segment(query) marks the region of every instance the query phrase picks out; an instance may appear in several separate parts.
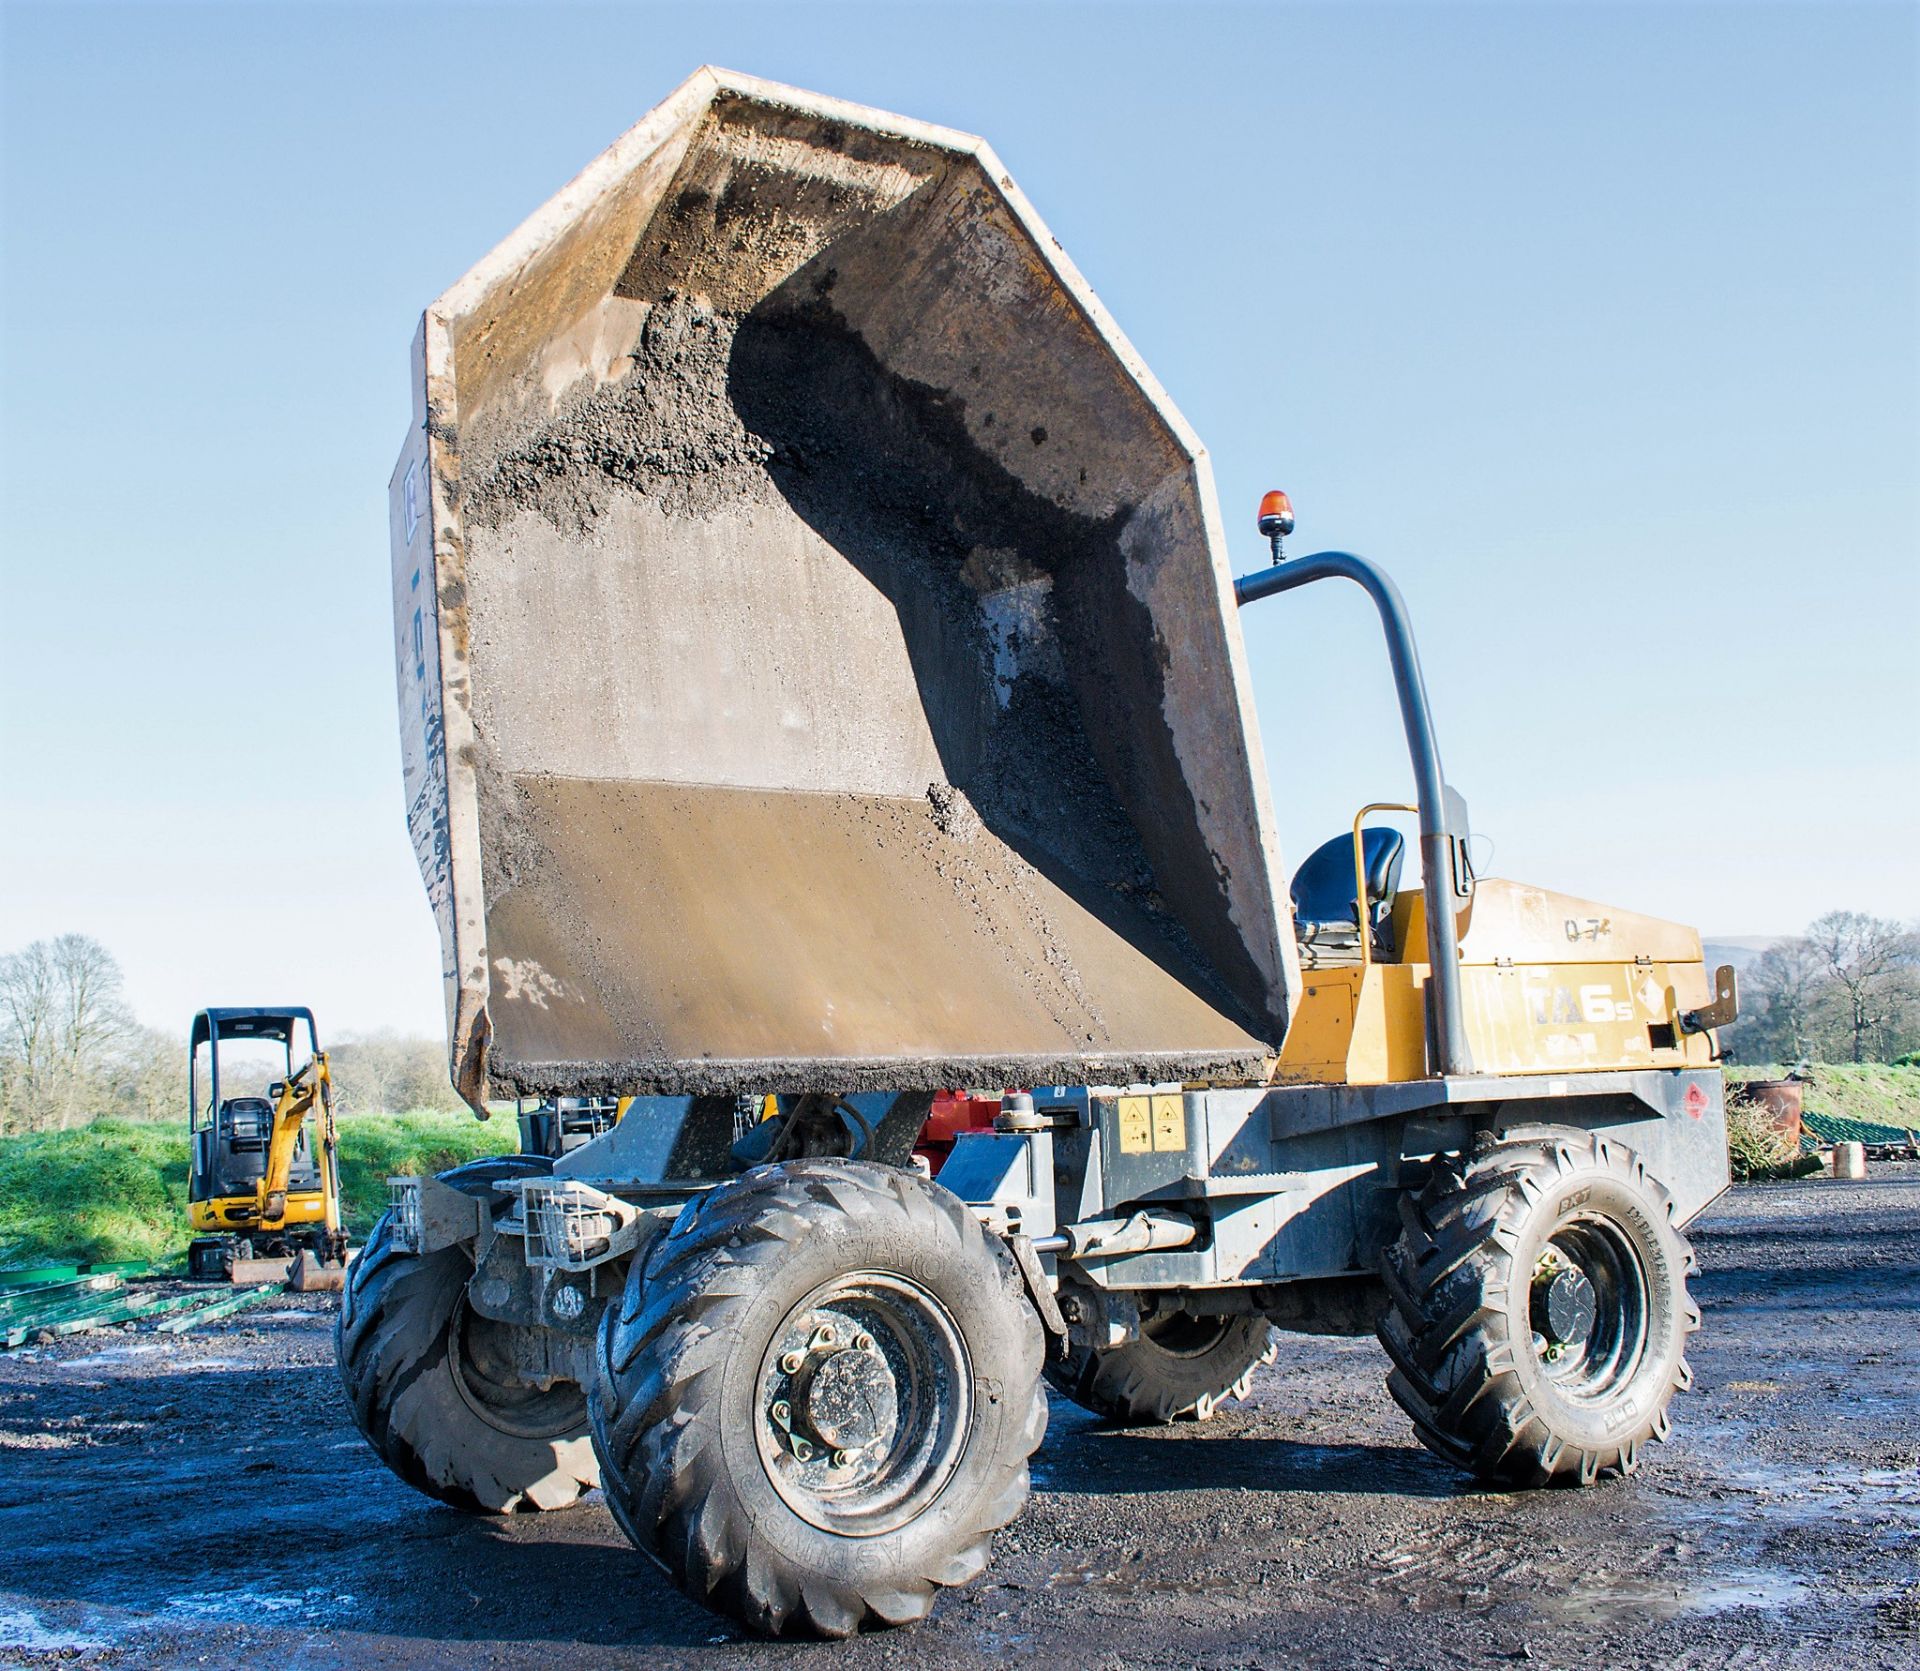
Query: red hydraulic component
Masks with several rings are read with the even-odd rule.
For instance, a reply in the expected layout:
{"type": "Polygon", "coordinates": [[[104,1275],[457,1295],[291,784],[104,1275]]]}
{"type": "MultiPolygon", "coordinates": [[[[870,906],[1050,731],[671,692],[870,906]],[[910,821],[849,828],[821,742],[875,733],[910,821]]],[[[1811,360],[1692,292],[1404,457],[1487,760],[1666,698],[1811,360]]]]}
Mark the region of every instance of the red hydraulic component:
{"type": "Polygon", "coordinates": [[[915,1146],[914,1153],[926,1161],[931,1175],[937,1176],[959,1135],[972,1131],[990,1131],[1001,1108],[1000,1094],[981,1091],[943,1091],[935,1092],[932,1110],[915,1146]]]}

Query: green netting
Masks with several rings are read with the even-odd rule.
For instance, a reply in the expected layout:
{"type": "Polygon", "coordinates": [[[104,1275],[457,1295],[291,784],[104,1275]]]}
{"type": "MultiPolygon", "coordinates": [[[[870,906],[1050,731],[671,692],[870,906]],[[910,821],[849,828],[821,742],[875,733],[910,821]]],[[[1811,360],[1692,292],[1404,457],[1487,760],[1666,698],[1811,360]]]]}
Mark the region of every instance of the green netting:
{"type": "Polygon", "coordinates": [[[1803,1116],[1803,1130],[1822,1144],[1856,1141],[1872,1145],[1903,1144],[1913,1140],[1913,1134],[1901,1127],[1808,1110],[1803,1116]]]}

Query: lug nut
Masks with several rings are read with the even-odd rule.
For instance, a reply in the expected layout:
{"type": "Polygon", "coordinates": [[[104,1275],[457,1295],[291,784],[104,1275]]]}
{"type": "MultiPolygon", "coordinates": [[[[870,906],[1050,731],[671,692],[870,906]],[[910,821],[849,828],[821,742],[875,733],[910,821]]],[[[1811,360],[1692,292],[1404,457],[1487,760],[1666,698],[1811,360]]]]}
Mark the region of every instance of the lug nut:
{"type": "Polygon", "coordinates": [[[797,1373],[803,1366],[805,1362],[805,1354],[800,1351],[791,1351],[780,1357],[779,1364],[782,1371],[790,1375],[797,1373]]]}
{"type": "Polygon", "coordinates": [[[855,1454],[845,1449],[838,1449],[832,1452],[831,1460],[832,1466],[838,1469],[844,1469],[851,1465],[855,1454]]]}
{"type": "Polygon", "coordinates": [[[869,1334],[862,1332],[856,1335],[854,1342],[856,1349],[863,1351],[872,1351],[875,1346],[874,1338],[869,1334]]]}
{"type": "Polygon", "coordinates": [[[791,1423],[791,1409],[789,1403],[785,1400],[777,1400],[770,1406],[770,1413],[774,1422],[783,1427],[788,1427],[791,1423]]]}
{"type": "Polygon", "coordinates": [[[796,1435],[791,1440],[793,1454],[799,1461],[804,1462],[811,1460],[814,1454],[814,1448],[808,1441],[796,1435]]]}

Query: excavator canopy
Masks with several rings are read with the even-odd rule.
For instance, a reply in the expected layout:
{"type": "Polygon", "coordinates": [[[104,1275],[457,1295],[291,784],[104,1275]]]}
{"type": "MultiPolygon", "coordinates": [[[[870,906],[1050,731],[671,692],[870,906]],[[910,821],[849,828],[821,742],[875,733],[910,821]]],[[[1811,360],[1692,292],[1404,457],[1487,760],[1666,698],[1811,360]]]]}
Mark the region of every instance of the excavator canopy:
{"type": "Polygon", "coordinates": [[[731,1093],[1249,1078],[1285,1031],[1294,955],[1223,544],[1205,453],[985,144],[967,136],[724,72],[700,70],[426,311],[414,352],[415,417],[391,489],[399,689],[410,828],[441,933],[455,1081],[471,1103],[514,1092],[731,1093]]]}

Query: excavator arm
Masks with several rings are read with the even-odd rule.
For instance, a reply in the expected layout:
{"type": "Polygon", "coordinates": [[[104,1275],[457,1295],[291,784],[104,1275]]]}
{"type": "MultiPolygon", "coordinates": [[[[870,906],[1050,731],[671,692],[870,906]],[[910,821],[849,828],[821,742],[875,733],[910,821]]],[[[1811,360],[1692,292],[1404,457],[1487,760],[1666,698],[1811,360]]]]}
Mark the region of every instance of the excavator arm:
{"type": "Polygon", "coordinates": [[[337,1158],[337,1132],[331,1097],[330,1071],[326,1053],[321,1052],[278,1087],[266,1166],[257,1188],[260,1225],[271,1229],[284,1223],[291,1170],[301,1128],[310,1111],[315,1114],[315,1138],[326,1233],[331,1245],[342,1245],[337,1158]]]}

